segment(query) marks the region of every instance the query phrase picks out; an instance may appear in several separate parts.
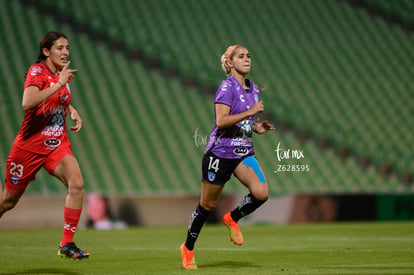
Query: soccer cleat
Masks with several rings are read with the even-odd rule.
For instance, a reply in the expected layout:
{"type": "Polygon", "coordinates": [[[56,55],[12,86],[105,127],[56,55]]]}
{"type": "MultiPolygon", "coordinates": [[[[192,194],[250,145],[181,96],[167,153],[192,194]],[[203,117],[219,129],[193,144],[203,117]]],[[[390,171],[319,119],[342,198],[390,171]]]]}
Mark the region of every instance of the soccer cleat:
{"type": "Polygon", "coordinates": [[[71,258],[76,260],[80,260],[88,258],[90,255],[89,253],[78,248],[75,243],[71,242],[64,245],[65,246],[60,246],[58,251],[57,254],[59,256],[62,258],[71,258]]]}
{"type": "Polygon", "coordinates": [[[243,238],[242,233],[241,233],[237,222],[234,221],[231,217],[230,212],[229,212],[224,215],[222,220],[229,230],[230,234],[230,237],[234,244],[238,245],[242,245],[243,243],[243,238]]]}
{"type": "Polygon", "coordinates": [[[194,252],[190,250],[185,246],[185,242],[180,245],[180,250],[182,258],[182,264],[185,270],[186,269],[197,269],[196,263],[194,257],[194,252]]]}

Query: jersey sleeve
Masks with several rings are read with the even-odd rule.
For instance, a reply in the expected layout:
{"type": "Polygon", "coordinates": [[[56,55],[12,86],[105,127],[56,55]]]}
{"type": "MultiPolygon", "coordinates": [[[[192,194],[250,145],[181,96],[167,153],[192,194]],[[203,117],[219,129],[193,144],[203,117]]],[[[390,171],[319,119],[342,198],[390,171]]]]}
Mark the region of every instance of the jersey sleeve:
{"type": "Polygon", "coordinates": [[[36,86],[40,88],[38,89],[42,89],[44,85],[45,81],[44,73],[43,71],[44,69],[36,64],[30,67],[25,79],[24,88],[26,88],[30,86],[36,86]]]}
{"type": "Polygon", "coordinates": [[[215,103],[218,103],[227,105],[231,107],[232,105],[233,99],[233,95],[231,83],[230,81],[226,80],[227,81],[223,81],[220,86],[216,93],[215,103]]]}

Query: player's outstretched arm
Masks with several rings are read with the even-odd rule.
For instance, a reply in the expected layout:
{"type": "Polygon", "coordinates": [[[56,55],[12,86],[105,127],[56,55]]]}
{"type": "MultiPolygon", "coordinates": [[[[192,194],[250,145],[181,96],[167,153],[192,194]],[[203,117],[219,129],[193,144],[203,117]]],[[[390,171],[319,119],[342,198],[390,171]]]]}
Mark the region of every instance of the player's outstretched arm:
{"type": "Polygon", "coordinates": [[[77,133],[81,130],[82,126],[82,120],[79,114],[75,108],[71,105],[69,106],[69,110],[71,117],[72,120],[75,121],[76,125],[71,127],[70,128],[71,131],[75,131],[77,133]]]}
{"type": "Polygon", "coordinates": [[[258,134],[263,134],[270,130],[275,130],[274,126],[266,120],[261,122],[259,118],[257,118],[253,126],[253,130],[258,134]]]}

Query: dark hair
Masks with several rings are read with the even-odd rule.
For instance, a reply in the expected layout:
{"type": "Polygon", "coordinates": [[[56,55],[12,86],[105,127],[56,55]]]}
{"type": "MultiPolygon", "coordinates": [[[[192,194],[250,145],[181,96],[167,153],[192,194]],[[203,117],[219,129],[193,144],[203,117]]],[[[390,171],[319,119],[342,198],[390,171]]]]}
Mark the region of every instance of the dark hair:
{"type": "Polygon", "coordinates": [[[37,58],[35,62],[36,63],[37,63],[44,61],[48,57],[43,54],[43,49],[45,48],[49,50],[50,50],[53,45],[55,42],[57,40],[62,37],[66,39],[68,38],[63,34],[63,33],[55,31],[50,31],[45,34],[39,44],[39,53],[37,58]]]}

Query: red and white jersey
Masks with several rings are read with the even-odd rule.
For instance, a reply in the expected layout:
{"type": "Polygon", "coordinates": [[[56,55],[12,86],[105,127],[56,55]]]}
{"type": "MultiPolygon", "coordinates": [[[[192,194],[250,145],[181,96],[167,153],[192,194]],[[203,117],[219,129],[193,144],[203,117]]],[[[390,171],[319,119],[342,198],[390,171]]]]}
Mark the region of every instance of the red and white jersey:
{"type": "MultiPolygon", "coordinates": [[[[48,154],[59,146],[64,142],[69,142],[66,129],[66,117],[71,100],[71,94],[69,84],[70,78],[67,83],[50,97],[33,109],[26,111],[22,125],[18,134],[13,144],[28,151],[40,154],[48,154]]],[[[52,86],[59,81],[59,76],[52,73],[44,62],[35,64],[30,67],[25,79],[24,88],[31,86],[36,86],[40,88],[39,92],[52,86]]]]}

